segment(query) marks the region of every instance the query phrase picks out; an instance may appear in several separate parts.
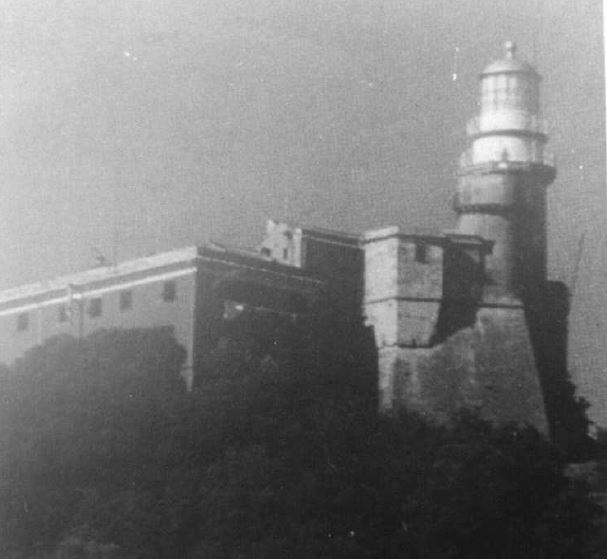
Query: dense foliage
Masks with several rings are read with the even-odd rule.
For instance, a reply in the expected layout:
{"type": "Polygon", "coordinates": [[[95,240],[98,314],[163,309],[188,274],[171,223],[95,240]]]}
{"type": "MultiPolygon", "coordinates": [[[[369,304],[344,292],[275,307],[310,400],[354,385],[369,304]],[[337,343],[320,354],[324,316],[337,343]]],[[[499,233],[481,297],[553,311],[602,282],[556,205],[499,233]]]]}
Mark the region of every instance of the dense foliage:
{"type": "Polygon", "coordinates": [[[186,393],[178,373],[185,354],[165,330],[99,332],[86,340],[56,339],[31,352],[12,368],[3,370],[0,380],[0,556],[7,558],[153,558],[256,559],[273,558],[330,559],[585,558],[596,509],[584,489],[564,477],[559,454],[534,431],[511,426],[495,429],[473,417],[463,415],[449,428],[433,426],[413,416],[378,418],[373,393],[377,374],[361,358],[366,351],[362,332],[334,330],[317,344],[300,332],[277,334],[272,352],[246,333],[220,340],[194,393],[186,393]]]}

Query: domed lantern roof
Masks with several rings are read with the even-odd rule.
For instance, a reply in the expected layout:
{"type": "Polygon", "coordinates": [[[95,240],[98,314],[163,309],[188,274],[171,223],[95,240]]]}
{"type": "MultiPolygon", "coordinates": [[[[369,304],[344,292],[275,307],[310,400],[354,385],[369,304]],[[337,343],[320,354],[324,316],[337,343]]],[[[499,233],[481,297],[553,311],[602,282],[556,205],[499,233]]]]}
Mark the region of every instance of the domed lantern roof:
{"type": "Polygon", "coordinates": [[[536,70],[529,64],[516,58],[516,44],[508,40],[504,45],[506,53],[504,58],[496,61],[487,66],[481,74],[481,78],[497,74],[504,74],[521,73],[533,75],[536,79],[540,79],[540,77],[536,70]]]}

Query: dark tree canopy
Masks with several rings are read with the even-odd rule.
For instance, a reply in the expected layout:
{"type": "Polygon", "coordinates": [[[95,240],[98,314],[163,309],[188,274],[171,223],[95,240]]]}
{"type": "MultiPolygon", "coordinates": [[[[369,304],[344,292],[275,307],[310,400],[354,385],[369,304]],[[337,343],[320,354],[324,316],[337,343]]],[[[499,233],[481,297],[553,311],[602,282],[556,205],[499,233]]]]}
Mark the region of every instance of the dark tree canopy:
{"type": "Polygon", "coordinates": [[[29,353],[13,367],[2,369],[0,377],[0,556],[10,558],[143,558],[265,559],[285,557],[307,559],[489,559],[581,559],[591,556],[588,547],[597,510],[583,486],[565,478],[560,454],[533,430],[512,426],[496,429],[472,416],[462,416],[449,427],[431,426],[416,416],[378,417],[373,393],[377,375],[365,357],[369,346],[364,328],[333,325],[330,331],[294,325],[282,327],[274,342],[263,348],[241,333],[233,337],[228,330],[205,365],[195,391],[187,394],[179,374],[185,353],[166,330],[105,331],[79,341],[68,338],[55,339],[29,353]]]}

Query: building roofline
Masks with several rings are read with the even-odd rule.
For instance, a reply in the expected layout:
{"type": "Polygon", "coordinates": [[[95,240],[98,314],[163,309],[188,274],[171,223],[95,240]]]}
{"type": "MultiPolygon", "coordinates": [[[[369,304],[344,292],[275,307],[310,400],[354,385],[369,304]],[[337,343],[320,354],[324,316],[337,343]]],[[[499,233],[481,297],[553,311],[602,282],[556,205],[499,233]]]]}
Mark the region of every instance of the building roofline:
{"type": "Polygon", "coordinates": [[[336,241],[346,244],[350,244],[354,246],[360,246],[363,237],[359,234],[344,232],[328,229],[313,227],[315,228],[301,228],[302,234],[309,237],[320,238],[336,241]]]}
{"type": "Polygon", "coordinates": [[[34,302],[56,297],[69,291],[75,293],[98,289],[100,284],[118,284],[130,282],[135,276],[138,281],[144,276],[174,272],[198,267],[204,261],[218,261],[224,264],[256,269],[273,274],[287,275],[296,280],[321,284],[321,280],[312,274],[303,270],[275,262],[265,260],[258,253],[224,247],[215,244],[207,246],[191,246],[126,261],[113,265],[106,265],[34,283],[18,286],[0,291],[0,305],[10,307],[15,303],[34,302]]]}
{"type": "Polygon", "coordinates": [[[261,271],[279,274],[286,274],[293,278],[316,283],[323,283],[317,275],[302,268],[296,267],[272,260],[268,260],[259,254],[251,251],[237,250],[233,250],[227,247],[215,246],[201,246],[199,249],[199,260],[219,261],[226,264],[231,264],[250,268],[253,267],[261,271]]]}
{"type": "Polygon", "coordinates": [[[438,244],[443,244],[447,237],[441,233],[431,233],[411,231],[411,232],[401,230],[399,226],[389,226],[384,228],[367,231],[363,234],[363,244],[366,244],[390,238],[396,238],[406,240],[413,240],[418,239],[427,241],[438,244]]]}
{"type": "Polygon", "coordinates": [[[403,240],[419,240],[439,245],[452,244],[462,244],[475,245],[485,249],[489,249],[493,246],[494,242],[477,235],[462,234],[455,231],[446,231],[433,233],[416,231],[403,231],[397,226],[384,227],[385,228],[368,231],[363,235],[363,243],[366,244],[391,238],[397,238],[403,240]]]}
{"type": "Polygon", "coordinates": [[[81,288],[102,281],[113,279],[117,280],[126,279],[130,276],[148,271],[177,266],[191,266],[197,259],[200,249],[196,246],[182,248],[126,261],[113,265],[105,265],[29,284],[18,286],[0,291],[0,303],[37,296],[70,288],[81,288]]]}
{"type": "Polygon", "coordinates": [[[270,222],[277,226],[281,226],[287,229],[300,232],[304,236],[337,241],[345,244],[360,245],[362,241],[362,235],[358,233],[346,232],[328,228],[318,227],[306,227],[284,221],[276,221],[271,219],[266,221],[270,222]]]}

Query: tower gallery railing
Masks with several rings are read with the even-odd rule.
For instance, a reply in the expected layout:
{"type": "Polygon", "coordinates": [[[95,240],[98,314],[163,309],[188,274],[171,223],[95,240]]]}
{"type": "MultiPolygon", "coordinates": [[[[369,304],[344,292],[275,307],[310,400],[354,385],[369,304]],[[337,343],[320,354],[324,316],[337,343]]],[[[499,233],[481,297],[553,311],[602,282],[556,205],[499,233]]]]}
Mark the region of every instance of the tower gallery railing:
{"type": "Polygon", "coordinates": [[[459,168],[474,167],[486,167],[494,170],[507,169],[513,170],[526,168],[532,165],[540,165],[553,168],[556,168],[556,159],[555,155],[551,153],[537,154],[529,157],[528,159],[519,161],[515,160],[505,159],[486,161],[474,161],[470,150],[466,150],[459,158],[459,168]]]}
{"type": "Polygon", "coordinates": [[[466,132],[468,136],[475,136],[503,130],[520,130],[544,135],[548,135],[548,128],[545,120],[535,115],[527,115],[517,119],[516,124],[509,125],[502,122],[498,113],[493,120],[489,120],[486,116],[482,117],[477,116],[470,119],[467,123],[466,128],[466,132]],[[484,120],[487,124],[481,126],[484,120]]]}

